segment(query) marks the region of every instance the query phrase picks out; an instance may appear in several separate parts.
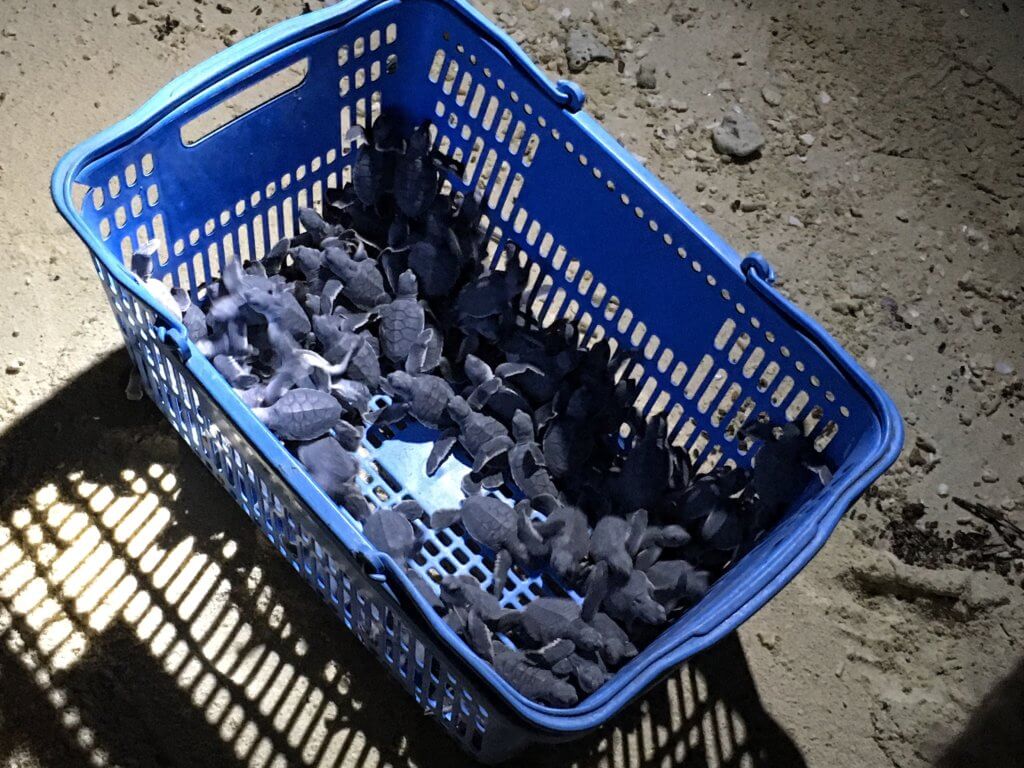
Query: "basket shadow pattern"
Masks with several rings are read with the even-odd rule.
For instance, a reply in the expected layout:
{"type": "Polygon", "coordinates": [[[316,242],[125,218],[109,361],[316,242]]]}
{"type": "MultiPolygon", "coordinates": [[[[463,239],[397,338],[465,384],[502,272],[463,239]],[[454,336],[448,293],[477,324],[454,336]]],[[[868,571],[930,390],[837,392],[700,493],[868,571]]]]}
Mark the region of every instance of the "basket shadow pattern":
{"type": "MultiPolygon", "coordinates": [[[[761,258],[741,259],[587,116],[573,84],[552,84],[506,36],[460,0],[370,0],[343,4],[278,26],[227,50],[161,91],[139,113],[72,152],[54,172],[54,195],[62,212],[86,240],[144,387],[174,427],[280,552],[377,656],[418,704],[479,759],[500,760],[533,740],[569,738],[599,726],[680,661],[723,637],[780,589],[817,550],[857,494],[894,459],[903,438],[889,400],[813,322],[786,303],[769,285],[770,270],[761,258]],[[800,495],[777,528],[725,574],[705,597],[616,677],[575,710],[560,712],[525,700],[481,662],[414,596],[406,596],[404,574],[389,572],[346,511],[337,509],[190,345],[180,328],[127,273],[122,262],[141,242],[160,240],[157,276],[200,295],[228,259],[260,257],[278,238],[299,232],[298,208],[321,204],[328,190],[349,181],[355,150],[346,139],[350,126],[368,124],[386,108],[409,127],[431,118],[437,148],[464,165],[444,183],[482,198],[489,254],[495,260],[509,238],[519,247],[531,277],[521,320],[546,325],[561,317],[577,321],[586,344],[604,339],[639,350],[637,364],[619,372],[640,382],[636,405],[645,415],[666,412],[673,437],[705,471],[723,462],[750,463],[754,448],[737,439],[736,427],[756,413],[800,422],[837,469],[828,487],[800,495]],[[185,130],[214,107],[286,69],[303,69],[304,80],[202,138],[183,139],[185,130]]],[[[422,464],[403,441],[364,446],[364,492],[380,501],[411,494],[430,508],[442,489],[423,483],[422,464]]],[[[419,566],[482,575],[490,570],[466,541],[430,539],[419,566]]],[[[514,580],[516,601],[538,594],[535,583],[514,580]]]]}
{"type": "MultiPolygon", "coordinates": [[[[8,695],[0,709],[7,723],[25,722],[23,750],[56,764],[129,765],[447,765],[472,764],[409,700],[395,700],[357,642],[337,629],[337,623],[249,523],[235,513],[228,498],[147,404],[125,404],[120,394],[125,359],[119,354],[107,358],[9,429],[0,440],[5,493],[0,502],[0,666],[8,695]]],[[[642,705],[630,706],[617,721],[575,744],[540,748],[524,756],[537,765],[659,766],[665,764],[724,766],[804,765],[794,743],[763,709],[737,636],[731,636],[654,687],[642,705]]]]}

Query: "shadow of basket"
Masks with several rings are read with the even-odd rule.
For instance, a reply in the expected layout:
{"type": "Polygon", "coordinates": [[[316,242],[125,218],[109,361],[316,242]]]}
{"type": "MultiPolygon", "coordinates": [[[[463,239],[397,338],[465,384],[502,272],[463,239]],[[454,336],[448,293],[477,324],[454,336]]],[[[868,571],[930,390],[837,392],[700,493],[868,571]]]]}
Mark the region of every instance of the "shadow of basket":
{"type": "MultiPolygon", "coordinates": [[[[125,401],[126,357],[115,353],[97,364],[0,435],[0,680],[10,694],[0,698],[0,755],[27,753],[48,764],[171,766],[380,766],[464,765],[471,762],[381,671],[365,650],[291,570],[174,433],[151,404],[125,401]]],[[[740,641],[734,634],[662,681],[607,727],[572,744],[535,747],[521,759],[535,765],[622,766],[805,766],[796,745],[762,707],[740,641]]]]}

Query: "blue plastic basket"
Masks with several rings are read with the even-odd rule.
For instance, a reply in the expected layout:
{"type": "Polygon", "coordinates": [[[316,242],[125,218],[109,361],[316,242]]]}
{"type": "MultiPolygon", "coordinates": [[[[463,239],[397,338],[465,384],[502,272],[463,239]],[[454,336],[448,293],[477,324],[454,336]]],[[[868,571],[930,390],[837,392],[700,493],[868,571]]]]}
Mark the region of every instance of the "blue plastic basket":
{"type": "MultiPolygon", "coordinates": [[[[583,92],[572,82],[551,83],[509,37],[461,0],[364,0],[342,4],[277,25],[222,52],[169,84],[132,116],[80,145],[60,161],[51,188],[59,210],[88,245],[144,387],[177,430],[282,553],[427,712],[478,759],[491,762],[508,757],[533,740],[564,741],[599,726],[680,662],[733,630],[784,586],[812,557],[859,494],[894,461],[902,444],[902,424],[889,398],[819,326],[772,289],[773,270],[757,253],[742,259],[583,111],[583,92]],[[449,184],[484,195],[492,255],[510,237],[529,255],[533,289],[523,309],[546,323],[565,316],[578,318],[591,340],[603,337],[642,349],[640,406],[645,414],[668,412],[672,436],[708,469],[722,461],[749,464],[752,452],[735,438],[736,427],[755,413],[804,422],[837,469],[829,486],[801,494],[778,527],[719,580],[708,595],[598,691],[570,710],[536,705],[513,690],[437,618],[393,561],[376,553],[362,537],[357,523],[328,499],[188,341],[186,332],[125,269],[124,259],[138,244],[157,237],[161,243],[157,277],[197,292],[228,258],[261,256],[278,238],[298,232],[297,207],[319,205],[326,189],[348,181],[354,153],[344,138],[350,124],[372,120],[381,109],[395,110],[409,127],[433,119],[440,149],[466,162],[466,173],[449,184]],[[303,81],[199,140],[185,142],[203,114],[288,68],[305,70],[303,81]]],[[[413,426],[389,440],[372,434],[364,445],[364,490],[379,502],[410,495],[432,509],[457,501],[461,466],[449,463],[439,478],[427,479],[422,470],[431,435],[413,426]]],[[[479,550],[447,532],[430,535],[415,567],[487,577],[488,565],[479,550]]],[[[523,604],[552,585],[514,575],[505,603],[523,604]]]]}

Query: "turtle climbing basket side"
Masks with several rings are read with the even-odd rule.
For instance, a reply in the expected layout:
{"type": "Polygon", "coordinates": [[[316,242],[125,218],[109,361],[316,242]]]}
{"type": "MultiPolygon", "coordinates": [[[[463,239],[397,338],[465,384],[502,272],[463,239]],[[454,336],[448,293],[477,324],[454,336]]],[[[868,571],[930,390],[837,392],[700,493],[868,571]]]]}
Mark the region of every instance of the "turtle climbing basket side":
{"type": "MultiPolygon", "coordinates": [[[[887,396],[815,322],[774,291],[769,263],[756,253],[742,259],[583,111],[583,92],[571,82],[552,83],[507,36],[462,0],[365,0],[341,4],[280,24],[225,50],[169,84],[129,118],[83,143],[61,160],[53,176],[53,196],[61,212],[87,244],[145,388],[172,424],[265,534],[425,711],[477,758],[491,763],[508,757],[530,742],[569,740],[602,724],[680,662],[730,632],[773,596],[808,562],[858,495],[894,460],[903,441],[899,417],[887,396]],[[407,579],[369,545],[348,513],[334,505],[189,342],[185,329],[125,268],[131,252],[152,239],[160,245],[154,277],[200,295],[228,259],[261,257],[280,238],[299,232],[298,209],[320,206],[327,190],[350,180],[355,153],[350,128],[368,124],[386,108],[409,128],[431,119],[436,148],[462,165],[445,183],[482,199],[491,253],[497,259],[511,240],[527,258],[530,281],[522,312],[543,325],[573,318],[590,342],[603,338],[641,351],[628,374],[640,380],[637,408],[645,415],[667,413],[672,442],[685,447],[705,471],[725,461],[749,466],[753,454],[736,435],[737,426],[758,413],[800,423],[836,470],[828,485],[799,493],[778,526],[726,572],[707,595],[600,689],[570,709],[532,703],[516,692],[442,623],[407,579]]],[[[368,438],[362,451],[362,488],[376,504],[414,497],[431,509],[452,506],[452,482],[423,474],[426,441],[412,427],[387,439],[368,438]]],[[[481,577],[488,569],[479,552],[447,532],[430,535],[418,567],[481,577]]],[[[538,595],[535,583],[517,579],[504,598],[521,607],[538,595]]]]}

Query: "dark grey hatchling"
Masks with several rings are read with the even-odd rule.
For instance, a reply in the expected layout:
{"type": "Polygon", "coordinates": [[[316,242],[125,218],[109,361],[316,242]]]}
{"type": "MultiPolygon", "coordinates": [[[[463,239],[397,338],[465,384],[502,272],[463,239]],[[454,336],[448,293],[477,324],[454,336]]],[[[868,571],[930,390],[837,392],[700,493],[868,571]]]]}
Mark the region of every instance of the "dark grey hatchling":
{"type": "Polygon", "coordinates": [[[341,417],[341,406],[335,398],[324,392],[311,389],[295,389],[287,392],[271,406],[253,408],[253,413],[272,431],[279,437],[285,440],[308,441],[321,437],[327,433],[341,417]]]}
{"type": "Polygon", "coordinates": [[[383,386],[384,391],[392,397],[392,403],[379,411],[373,417],[374,423],[378,426],[393,424],[408,416],[412,417],[425,426],[436,429],[440,427],[444,419],[449,401],[454,397],[454,392],[448,383],[442,378],[428,374],[412,375],[403,371],[395,371],[388,375],[383,386]]]}
{"type": "Polygon", "coordinates": [[[478,474],[483,472],[491,464],[507,454],[513,444],[506,427],[493,418],[477,412],[472,409],[464,398],[455,395],[448,403],[448,413],[456,426],[441,437],[436,444],[428,459],[427,471],[428,475],[433,474],[450,454],[456,441],[463,447],[473,460],[472,471],[478,474]]]}
{"type": "Polygon", "coordinates": [[[407,270],[400,275],[396,294],[393,300],[379,304],[374,310],[380,319],[379,337],[382,356],[392,363],[403,367],[426,328],[425,312],[418,298],[418,289],[415,275],[411,270],[407,270]]]}
{"type": "Polygon", "coordinates": [[[374,510],[364,522],[364,533],[369,541],[379,550],[395,559],[400,564],[404,564],[419,547],[419,538],[411,522],[423,516],[423,510],[416,502],[406,501],[392,507],[380,507],[374,510]]]}
{"type": "Polygon", "coordinates": [[[536,557],[547,551],[543,540],[533,527],[529,517],[529,505],[523,501],[514,508],[502,500],[489,496],[473,496],[465,499],[458,509],[439,510],[432,515],[429,526],[434,529],[448,528],[460,522],[470,537],[495,553],[492,588],[495,595],[501,595],[504,590],[509,569],[514,562],[526,567],[536,557]]]}
{"type": "Polygon", "coordinates": [[[383,276],[374,260],[365,259],[361,261],[354,259],[344,247],[331,247],[324,252],[324,262],[331,272],[336,275],[341,283],[341,294],[359,309],[368,310],[388,301],[390,297],[385,289],[383,276]]]}

